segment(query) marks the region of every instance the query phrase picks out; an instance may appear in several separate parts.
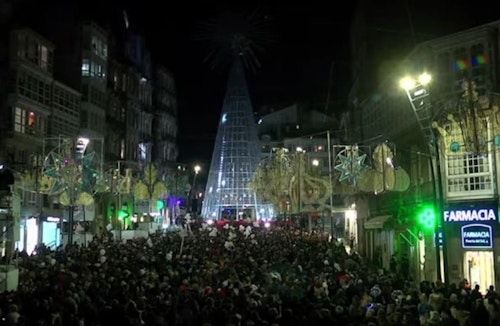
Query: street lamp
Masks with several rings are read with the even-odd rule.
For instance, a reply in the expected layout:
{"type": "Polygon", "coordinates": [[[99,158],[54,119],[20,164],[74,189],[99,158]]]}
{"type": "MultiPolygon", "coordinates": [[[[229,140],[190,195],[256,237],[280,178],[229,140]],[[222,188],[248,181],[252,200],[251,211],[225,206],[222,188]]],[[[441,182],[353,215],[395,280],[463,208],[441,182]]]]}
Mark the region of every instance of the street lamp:
{"type": "Polygon", "coordinates": [[[301,170],[302,166],[301,161],[302,161],[302,157],[301,155],[305,152],[302,147],[298,147],[296,148],[297,156],[297,163],[298,167],[297,171],[298,181],[298,191],[297,195],[298,201],[298,212],[300,216],[302,209],[302,201],[301,197],[302,187],[302,181],[301,170]]]}
{"type": "MultiPolygon", "coordinates": [[[[194,167],[194,171],[195,173],[193,177],[193,184],[191,190],[191,195],[189,196],[190,200],[190,208],[192,212],[193,208],[192,210],[193,203],[193,196],[194,194],[194,198],[197,199],[196,188],[196,179],[198,174],[201,170],[201,168],[199,165],[195,165],[194,167]]],[[[198,204],[196,201],[196,207],[195,212],[196,214],[198,210],[197,208],[198,204]]]]}
{"type": "MultiPolygon", "coordinates": [[[[427,143],[429,152],[429,158],[431,166],[431,177],[433,185],[433,191],[434,209],[438,212],[437,216],[442,216],[442,182],[440,166],[440,156],[437,141],[432,126],[434,115],[431,102],[428,95],[430,95],[428,86],[432,79],[430,74],[424,72],[416,78],[406,76],[400,80],[400,85],[405,91],[427,143]]],[[[439,238],[439,230],[440,218],[434,218],[434,234],[435,240],[437,272],[437,278],[442,280],[441,265],[440,243],[439,238]]],[[[445,281],[448,281],[447,276],[447,247],[445,242],[444,225],[441,229],[443,237],[443,253],[445,281]]]]}

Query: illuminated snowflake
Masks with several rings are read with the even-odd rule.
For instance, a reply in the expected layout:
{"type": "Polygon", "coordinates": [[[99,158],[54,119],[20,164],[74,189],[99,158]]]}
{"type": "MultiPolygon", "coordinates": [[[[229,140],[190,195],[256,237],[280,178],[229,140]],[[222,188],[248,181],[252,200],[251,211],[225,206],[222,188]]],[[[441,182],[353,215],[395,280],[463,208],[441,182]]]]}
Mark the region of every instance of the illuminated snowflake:
{"type": "Polygon", "coordinates": [[[355,185],[357,184],[359,176],[362,170],[366,168],[366,166],[364,163],[366,158],[366,154],[360,152],[358,146],[348,146],[339,153],[336,158],[336,162],[339,163],[335,165],[334,169],[340,172],[339,181],[342,182],[349,182],[355,185]]]}

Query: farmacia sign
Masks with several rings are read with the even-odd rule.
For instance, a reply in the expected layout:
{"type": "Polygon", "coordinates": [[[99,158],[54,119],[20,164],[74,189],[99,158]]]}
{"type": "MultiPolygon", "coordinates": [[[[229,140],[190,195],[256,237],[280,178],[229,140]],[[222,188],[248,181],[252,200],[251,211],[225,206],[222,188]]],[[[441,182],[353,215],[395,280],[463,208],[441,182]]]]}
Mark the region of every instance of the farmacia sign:
{"type": "Polygon", "coordinates": [[[446,222],[478,222],[478,221],[482,222],[497,221],[497,214],[495,209],[489,208],[483,208],[481,209],[465,209],[445,210],[443,213],[445,223],[446,222]]]}

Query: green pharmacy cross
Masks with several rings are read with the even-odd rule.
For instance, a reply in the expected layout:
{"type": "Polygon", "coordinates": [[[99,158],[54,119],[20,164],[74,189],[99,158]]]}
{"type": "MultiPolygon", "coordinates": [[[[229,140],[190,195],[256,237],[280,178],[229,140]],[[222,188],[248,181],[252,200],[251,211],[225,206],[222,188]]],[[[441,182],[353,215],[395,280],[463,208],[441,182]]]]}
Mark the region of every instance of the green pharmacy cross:
{"type": "Polygon", "coordinates": [[[346,146],[343,150],[338,153],[335,161],[339,163],[334,166],[334,169],[340,172],[339,181],[342,182],[349,182],[355,185],[357,184],[359,177],[361,173],[366,167],[364,163],[366,159],[366,154],[362,153],[357,146],[346,146]]]}
{"type": "Polygon", "coordinates": [[[433,229],[435,225],[435,220],[436,216],[433,208],[431,207],[423,207],[425,208],[421,209],[418,215],[418,221],[421,226],[425,229],[433,229]]]}

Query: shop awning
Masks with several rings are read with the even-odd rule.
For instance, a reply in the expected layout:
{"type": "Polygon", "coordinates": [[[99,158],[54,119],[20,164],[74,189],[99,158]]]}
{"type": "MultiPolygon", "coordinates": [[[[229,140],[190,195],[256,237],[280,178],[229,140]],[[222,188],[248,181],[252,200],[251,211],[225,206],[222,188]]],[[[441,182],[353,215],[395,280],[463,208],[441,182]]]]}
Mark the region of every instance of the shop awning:
{"type": "Polygon", "coordinates": [[[390,215],[383,215],[381,216],[377,216],[372,218],[368,220],[364,223],[364,228],[369,230],[378,229],[382,229],[384,225],[384,223],[392,216],[390,215]]]}

